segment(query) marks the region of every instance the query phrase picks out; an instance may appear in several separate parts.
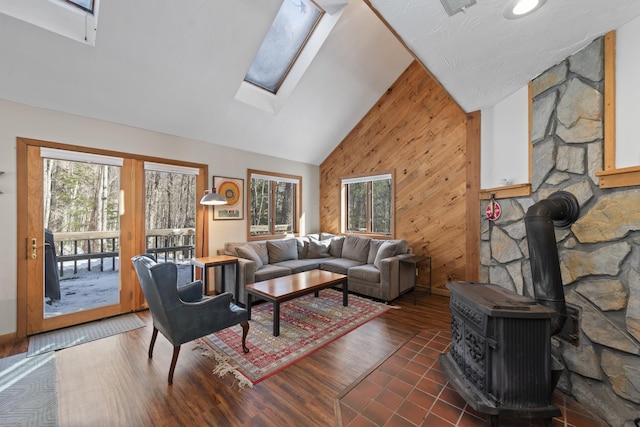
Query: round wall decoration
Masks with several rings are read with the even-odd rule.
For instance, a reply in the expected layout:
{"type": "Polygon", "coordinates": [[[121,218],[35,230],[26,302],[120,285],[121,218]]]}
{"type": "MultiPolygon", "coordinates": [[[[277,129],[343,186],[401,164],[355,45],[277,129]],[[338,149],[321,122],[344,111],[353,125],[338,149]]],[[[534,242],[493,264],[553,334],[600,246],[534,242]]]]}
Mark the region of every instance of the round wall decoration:
{"type": "Polygon", "coordinates": [[[501,208],[500,204],[493,199],[492,198],[487,206],[486,211],[487,212],[485,212],[488,219],[493,221],[498,219],[500,217],[501,213],[501,208]]]}
{"type": "Polygon", "coordinates": [[[229,206],[235,205],[239,202],[241,197],[240,190],[237,184],[230,181],[226,181],[220,184],[218,188],[218,192],[226,199],[229,206]]]}

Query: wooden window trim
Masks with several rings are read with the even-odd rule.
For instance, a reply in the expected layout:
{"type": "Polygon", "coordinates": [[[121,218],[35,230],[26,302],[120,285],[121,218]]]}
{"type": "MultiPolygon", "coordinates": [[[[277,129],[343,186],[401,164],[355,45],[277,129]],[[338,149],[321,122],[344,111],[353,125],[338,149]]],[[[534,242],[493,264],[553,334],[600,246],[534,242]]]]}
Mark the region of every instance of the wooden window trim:
{"type": "MultiPolygon", "coordinates": [[[[340,196],[340,210],[341,214],[340,229],[341,234],[350,234],[379,239],[395,239],[396,221],[395,196],[395,185],[396,181],[395,174],[395,170],[379,172],[378,173],[362,174],[346,176],[340,178],[341,195],[340,196]],[[373,177],[387,174],[391,175],[391,208],[392,212],[391,225],[391,230],[390,234],[383,234],[370,232],[371,208],[371,198],[367,196],[367,232],[355,232],[347,230],[347,185],[341,182],[347,179],[373,177]]],[[[371,187],[370,180],[367,184],[367,195],[371,187]]]]}
{"type": "Polygon", "coordinates": [[[525,184],[519,184],[507,186],[497,187],[485,189],[480,190],[480,200],[486,200],[490,199],[492,195],[496,199],[508,198],[521,197],[526,197],[531,195],[531,186],[530,182],[525,184]]]}
{"type": "Polygon", "coordinates": [[[616,31],[611,31],[605,35],[604,40],[604,170],[596,172],[596,176],[600,179],[599,188],[616,188],[640,185],[640,166],[635,166],[616,169],[616,158],[616,70],[616,31]]]}

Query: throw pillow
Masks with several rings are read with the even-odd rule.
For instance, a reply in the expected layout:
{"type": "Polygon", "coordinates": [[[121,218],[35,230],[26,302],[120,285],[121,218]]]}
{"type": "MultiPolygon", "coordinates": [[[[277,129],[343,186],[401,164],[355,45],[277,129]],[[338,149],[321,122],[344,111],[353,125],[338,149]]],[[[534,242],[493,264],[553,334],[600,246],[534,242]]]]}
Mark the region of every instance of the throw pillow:
{"type": "Polygon", "coordinates": [[[383,259],[391,257],[396,255],[397,243],[385,242],[381,244],[377,254],[373,263],[376,268],[380,269],[380,264],[383,259]]]}
{"type": "Polygon", "coordinates": [[[342,258],[345,258],[361,262],[362,263],[366,263],[368,259],[369,247],[371,238],[369,238],[351,235],[347,235],[345,238],[342,251],[342,258]]]}
{"type": "Polygon", "coordinates": [[[265,265],[269,264],[269,258],[266,241],[254,241],[247,244],[251,247],[252,247],[261,260],[263,265],[265,265]]]}
{"type": "Polygon", "coordinates": [[[310,239],[307,237],[296,237],[298,255],[298,259],[303,259],[308,258],[308,243],[310,239]]]}
{"type": "Polygon", "coordinates": [[[340,237],[335,237],[331,239],[329,249],[329,254],[334,257],[340,258],[342,256],[342,252],[344,241],[344,237],[342,236],[340,237]]]}
{"type": "Polygon", "coordinates": [[[319,258],[330,257],[329,250],[330,241],[328,240],[319,242],[311,240],[308,245],[308,249],[307,258],[312,259],[319,258]]]}
{"type": "Polygon", "coordinates": [[[239,257],[250,260],[254,262],[256,266],[256,271],[263,266],[262,260],[252,247],[248,245],[244,245],[236,248],[236,252],[239,257]]]}
{"type": "Polygon", "coordinates": [[[320,235],[320,239],[318,240],[325,240],[330,239],[336,237],[338,237],[334,234],[325,232],[321,232],[320,235]]]}
{"type": "Polygon", "coordinates": [[[374,264],[375,259],[377,254],[380,247],[385,241],[383,240],[372,239],[370,243],[367,264],[374,264]]]}
{"type": "Polygon", "coordinates": [[[294,239],[286,239],[282,240],[267,241],[267,246],[269,257],[269,264],[275,264],[284,261],[290,260],[294,260],[298,259],[297,241],[294,239]]]}

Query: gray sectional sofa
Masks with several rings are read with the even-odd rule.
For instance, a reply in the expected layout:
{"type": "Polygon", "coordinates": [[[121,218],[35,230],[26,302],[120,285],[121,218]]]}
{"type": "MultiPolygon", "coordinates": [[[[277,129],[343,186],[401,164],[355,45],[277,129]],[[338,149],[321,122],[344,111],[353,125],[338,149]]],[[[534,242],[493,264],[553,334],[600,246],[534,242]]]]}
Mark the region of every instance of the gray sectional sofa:
{"type": "MultiPolygon", "coordinates": [[[[413,269],[401,268],[399,259],[411,256],[412,252],[406,240],[379,240],[355,235],[337,236],[326,233],[320,233],[293,238],[245,242],[229,242],[217,253],[235,256],[239,258],[238,270],[240,287],[240,295],[236,296],[238,301],[244,305],[246,297],[244,287],[248,284],[314,269],[321,269],[347,275],[349,291],[387,302],[391,301],[412,288],[415,273],[413,269]]],[[[227,269],[225,276],[227,282],[225,289],[233,291],[235,278],[232,265],[222,266],[227,269]]],[[[221,290],[222,284],[218,282],[215,289],[221,290]]]]}

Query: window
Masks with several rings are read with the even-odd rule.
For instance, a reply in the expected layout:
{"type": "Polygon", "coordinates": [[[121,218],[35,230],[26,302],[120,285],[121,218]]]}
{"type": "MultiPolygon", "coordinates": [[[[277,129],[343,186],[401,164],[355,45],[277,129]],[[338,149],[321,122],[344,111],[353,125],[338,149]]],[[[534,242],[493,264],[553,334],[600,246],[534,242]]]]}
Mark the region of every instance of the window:
{"type": "Polygon", "coordinates": [[[178,264],[179,283],[185,283],[189,281],[186,276],[191,276],[190,269],[185,270],[182,266],[189,263],[189,259],[195,257],[195,229],[199,230],[202,236],[201,223],[196,224],[196,208],[197,204],[196,189],[196,179],[200,172],[198,168],[144,161],[145,181],[146,248],[146,252],[155,254],[158,261],[163,262],[171,261],[178,264]]]}
{"type": "Polygon", "coordinates": [[[276,94],[286,75],[322,16],[323,12],[310,0],[285,0],[282,4],[245,77],[246,81],[276,94]]]}
{"type": "Polygon", "coordinates": [[[342,192],[343,232],[352,233],[372,234],[388,236],[393,236],[394,204],[393,175],[390,173],[371,176],[367,176],[342,179],[342,192]]]}
{"type": "Polygon", "coordinates": [[[66,0],[67,2],[72,4],[81,9],[90,13],[93,13],[94,5],[94,0],[66,0]]]}
{"type": "Polygon", "coordinates": [[[95,46],[100,5],[100,0],[32,0],[28,1],[0,0],[0,13],[7,15],[71,39],[91,46],[95,46]]]}
{"type": "Polygon", "coordinates": [[[348,0],[287,0],[284,1],[251,66],[236,93],[235,99],[246,104],[270,113],[278,113],[304,75],[348,5],[348,0]],[[289,25],[291,18],[295,18],[296,25],[289,25]]]}
{"type": "Polygon", "coordinates": [[[298,218],[300,209],[301,177],[252,170],[248,170],[249,192],[249,238],[261,238],[298,232],[299,226],[298,218]]]}

